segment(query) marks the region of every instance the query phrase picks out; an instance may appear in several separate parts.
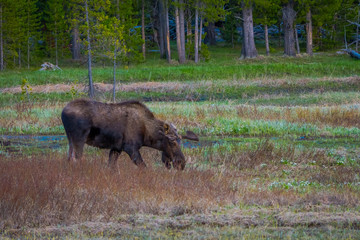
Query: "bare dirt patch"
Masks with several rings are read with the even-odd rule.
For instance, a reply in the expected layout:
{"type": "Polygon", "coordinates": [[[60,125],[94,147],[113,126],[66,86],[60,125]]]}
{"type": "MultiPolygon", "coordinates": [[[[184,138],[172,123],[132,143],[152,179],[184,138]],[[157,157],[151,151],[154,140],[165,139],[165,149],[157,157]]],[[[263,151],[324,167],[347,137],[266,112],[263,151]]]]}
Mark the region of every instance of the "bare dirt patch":
{"type": "MultiPolygon", "coordinates": [[[[127,92],[132,91],[157,91],[161,90],[168,91],[180,90],[184,88],[188,87],[188,84],[179,83],[175,82],[147,82],[143,83],[121,84],[116,86],[116,91],[123,91],[127,92]]],[[[41,85],[31,86],[31,92],[36,93],[67,92],[72,90],[81,91],[86,91],[87,87],[83,84],[48,84],[46,85],[41,85]]],[[[107,92],[112,91],[114,85],[103,83],[95,83],[94,86],[95,89],[100,92],[107,92]]],[[[0,89],[0,92],[5,93],[13,93],[13,94],[22,92],[21,86],[16,86],[18,87],[13,87],[0,89]]]]}
{"type": "MultiPolygon", "coordinates": [[[[161,91],[165,92],[196,88],[203,87],[235,86],[249,85],[268,86],[274,87],[279,86],[284,86],[292,84],[296,84],[300,86],[304,86],[314,81],[323,82],[328,81],[352,84],[356,84],[360,82],[360,77],[331,78],[325,77],[327,78],[311,79],[309,78],[293,80],[287,79],[277,79],[273,80],[269,79],[258,79],[246,81],[243,80],[239,81],[220,81],[216,82],[212,81],[202,81],[190,83],[172,82],[142,82],[126,84],[118,84],[116,87],[116,91],[126,91],[124,92],[139,91],[143,92],[150,91],[161,91]]],[[[31,86],[31,92],[35,93],[68,92],[72,90],[83,92],[87,92],[87,85],[83,84],[47,84],[45,85],[37,85],[31,86]]],[[[110,92],[113,88],[113,84],[101,83],[94,83],[94,88],[100,92],[110,92]]],[[[21,86],[5,88],[0,89],[0,93],[21,93],[22,91],[21,86]]]]}

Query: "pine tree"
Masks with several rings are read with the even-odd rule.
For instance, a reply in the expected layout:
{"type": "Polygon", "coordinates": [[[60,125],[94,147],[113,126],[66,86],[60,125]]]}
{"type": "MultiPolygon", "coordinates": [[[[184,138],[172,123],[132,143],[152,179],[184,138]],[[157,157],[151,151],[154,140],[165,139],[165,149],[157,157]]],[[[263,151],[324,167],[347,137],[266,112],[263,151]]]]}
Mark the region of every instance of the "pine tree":
{"type": "Polygon", "coordinates": [[[22,65],[22,52],[24,44],[26,40],[26,32],[25,28],[26,24],[26,16],[27,16],[25,11],[26,7],[26,0],[20,0],[15,2],[10,6],[9,13],[11,21],[11,26],[9,26],[9,30],[10,44],[8,44],[10,50],[12,54],[14,62],[14,66],[18,65],[20,69],[22,65]]]}
{"type": "MultiPolygon", "coordinates": [[[[18,55],[18,41],[20,41],[19,36],[21,35],[20,31],[20,23],[24,20],[17,15],[17,10],[21,7],[23,2],[17,2],[10,0],[0,0],[0,5],[1,9],[0,14],[1,14],[0,19],[0,23],[1,27],[0,32],[0,59],[1,57],[0,64],[1,64],[0,69],[4,70],[6,66],[16,65],[16,58],[18,55]]],[[[22,13],[21,17],[25,16],[22,13]]]]}
{"type": "MultiPolygon", "coordinates": [[[[206,21],[206,25],[208,26],[208,29],[214,29],[215,27],[215,22],[225,19],[226,11],[224,7],[225,5],[228,1],[226,0],[198,0],[200,1],[195,2],[193,6],[193,8],[198,9],[199,12],[200,24],[198,28],[200,35],[199,33],[198,40],[198,47],[195,47],[195,55],[198,54],[196,51],[201,51],[204,53],[206,52],[207,48],[202,49],[201,45],[202,37],[202,30],[203,22],[206,21]]],[[[215,41],[215,34],[214,32],[213,41],[215,41]]]]}
{"type": "Polygon", "coordinates": [[[127,48],[126,54],[121,55],[117,56],[119,61],[119,57],[122,63],[127,64],[131,62],[139,62],[144,60],[144,57],[141,50],[140,52],[139,46],[142,46],[144,42],[142,38],[142,30],[136,27],[142,23],[138,15],[138,10],[136,9],[137,5],[136,1],[130,0],[113,0],[110,3],[109,16],[116,16],[120,21],[123,28],[123,33],[124,42],[127,48]]]}
{"type": "Polygon", "coordinates": [[[39,0],[26,0],[25,7],[25,27],[24,27],[26,39],[27,53],[27,65],[28,69],[30,68],[31,56],[31,45],[35,46],[36,42],[37,37],[38,39],[38,32],[40,24],[39,17],[40,16],[37,12],[38,10],[36,5],[38,1],[39,0]]]}
{"type": "Polygon", "coordinates": [[[47,9],[45,12],[47,16],[47,27],[51,33],[54,39],[55,43],[55,61],[56,67],[58,64],[58,58],[59,40],[65,38],[66,38],[65,33],[67,26],[65,19],[64,1],[62,0],[50,0],[48,1],[47,2],[47,9]]]}
{"type": "Polygon", "coordinates": [[[86,37],[83,41],[87,48],[88,62],[88,67],[89,89],[89,96],[91,99],[95,97],[93,84],[92,73],[92,59],[93,61],[92,52],[92,47],[93,41],[96,42],[97,38],[94,27],[96,23],[103,20],[108,9],[110,5],[110,0],[72,0],[73,19],[74,19],[73,23],[80,26],[79,28],[81,32],[83,32],[86,37]]]}
{"type": "Polygon", "coordinates": [[[257,57],[257,52],[255,44],[254,36],[253,19],[253,9],[252,11],[253,5],[253,1],[251,0],[242,0],[241,5],[242,10],[243,26],[243,41],[241,53],[241,59],[246,58],[253,58],[257,57]]]}
{"type": "Polygon", "coordinates": [[[294,10],[295,4],[295,0],[283,0],[282,9],[282,16],[284,27],[284,54],[288,56],[294,56],[296,55],[295,48],[294,23],[296,16],[296,11],[294,10]]]}
{"type": "Polygon", "coordinates": [[[96,26],[95,26],[97,34],[102,37],[98,39],[97,45],[104,49],[105,49],[105,55],[109,57],[109,58],[113,60],[113,102],[115,102],[116,86],[116,74],[117,58],[122,58],[127,55],[128,50],[125,43],[124,35],[124,25],[122,25],[120,20],[116,17],[109,17],[105,16],[103,20],[98,22],[96,26]]]}
{"type": "Polygon", "coordinates": [[[264,27],[264,35],[266,51],[266,55],[269,56],[270,52],[269,42],[268,31],[268,26],[270,26],[276,23],[277,21],[277,14],[280,9],[280,0],[254,0],[255,2],[255,16],[254,21],[259,24],[262,24],[264,27]]]}
{"type": "Polygon", "coordinates": [[[238,24],[238,20],[237,20],[234,12],[233,11],[229,11],[229,12],[225,19],[224,26],[221,30],[222,37],[228,44],[229,42],[234,49],[235,46],[236,41],[237,43],[239,36],[240,38],[239,31],[237,30],[238,24]]]}
{"type": "Polygon", "coordinates": [[[312,56],[313,52],[313,25],[315,29],[326,28],[330,26],[328,23],[334,21],[335,12],[339,9],[341,5],[341,1],[337,0],[298,0],[298,16],[299,22],[305,22],[306,25],[307,43],[306,51],[309,56],[312,56]]]}

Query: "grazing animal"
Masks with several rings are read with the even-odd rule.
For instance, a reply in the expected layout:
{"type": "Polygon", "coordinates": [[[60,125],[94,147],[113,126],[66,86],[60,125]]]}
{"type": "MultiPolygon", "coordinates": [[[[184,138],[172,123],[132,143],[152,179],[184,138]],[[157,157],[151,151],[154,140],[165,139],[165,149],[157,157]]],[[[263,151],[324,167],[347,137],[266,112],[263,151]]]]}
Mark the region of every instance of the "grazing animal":
{"type": "Polygon", "coordinates": [[[179,136],[174,125],[167,123],[156,118],[150,110],[143,104],[137,101],[127,101],[119,103],[104,103],[82,99],[77,99],[67,104],[61,113],[61,117],[69,143],[69,161],[77,159],[81,159],[85,143],[99,148],[110,149],[108,164],[115,166],[118,157],[122,151],[126,152],[137,166],[144,167],[146,166],[140,154],[139,149],[143,146],[150,147],[162,151],[162,161],[169,170],[172,166],[177,169],[184,169],[185,165],[185,158],[181,150],[181,138],[198,141],[197,135],[191,131],[187,131],[185,136],[179,136]]]}

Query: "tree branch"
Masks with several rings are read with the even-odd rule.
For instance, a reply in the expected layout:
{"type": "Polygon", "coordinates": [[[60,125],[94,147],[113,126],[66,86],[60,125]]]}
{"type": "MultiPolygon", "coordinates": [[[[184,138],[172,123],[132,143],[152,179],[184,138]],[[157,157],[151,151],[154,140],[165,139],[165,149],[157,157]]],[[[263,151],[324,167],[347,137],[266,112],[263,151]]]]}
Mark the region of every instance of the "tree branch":
{"type": "Polygon", "coordinates": [[[347,22],[348,22],[359,27],[360,27],[360,24],[358,23],[347,20],[347,22]]]}

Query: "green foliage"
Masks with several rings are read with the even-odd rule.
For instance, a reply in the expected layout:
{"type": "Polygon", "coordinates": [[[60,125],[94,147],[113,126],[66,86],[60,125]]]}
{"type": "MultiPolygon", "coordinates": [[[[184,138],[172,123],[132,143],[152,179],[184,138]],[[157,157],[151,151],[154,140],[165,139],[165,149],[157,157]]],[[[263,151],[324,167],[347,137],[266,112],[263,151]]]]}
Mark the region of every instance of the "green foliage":
{"type": "Polygon", "coordinates": [[[20,0],[18,1],[5,0],[1,1],[2,13],[2,28],[1,30],[3,35],[4,59],[7,67],[14,67],[21,64],[21,58],[23,50],[25,49],[26,43],[29,38],[29,27],[33,26],[31,21],[32,15],[34,10],[36,10],[33,6],[33,1],[20,0]]]}
{"type": "Polygon", "coordinates": [[[78,90],[79,88],[79,84],[78,80],[75,80],[71,87],[70,91],[66,93],[67,95],[71,96],[72,99],[84,97],[87,95],[85,93],[78,90]]]}
{"type": "Polygon", "coordinates": [[[122,22],[115,17],[108,18],[110,17],[105,16],[103,20],[96,25],[95,28],[97,32],[97,35],[102,36],[96,43],[99,52],[103,53],[105,51],[106,56],[111,59],[116,59],[117,57],[120,59],[124,59],[129,51],[125,43],[124,38],[125,33],[124,32],[124,25],[120,24],[122,22]]]}
{"type": "Polygon", "coordinates": [[[144,60],[141,51],[141,47],[143,43],[141,36],[141,28],[137,27],[140,21],[137,14],[136,9],[136,1],[128,0],[113,0],[109,10],[111,15],[115,17],[120,20],[120,24],[122,28],[123,45],[126,49],[126,54],[122,54],[120,60],[123,64],[127,64],[135,62],[135,63],[140,62],[144,60]],[[118,1],[120,5],[118,7],[118,1]]]}
{"type": "Polygon", "coordinates": [[[278,21],[278,13],[280,10],[280,0],[254,0],[255,8],[253,12],[254,16],[254,22],[256,23],[270,26],[274,24],[278,21]]]}
{"type": "Polygon", "coordinates": [[[210,52],[208,46],[205,44],[204,43],[201,47],[201,48],[199,52],[200,58],[204,59],[205,61],[206,62],[210,60],[211,58],[210,52]]]}
{"type": "Polygon", "coordinates": [[[240,35],[239,36],[239,32],[237,29],[239,22],[235,17],[235,13],[234,12],[230,12],[225,18],[224,28],[221,29],[221,33],[223,38],[226,42],[231,44],[233,46],[237,43],[238,43],[240,35]]]}
{"type": "Polygon", "coordinates": [[[32,103],[37,100],[37,96],[33,94],[32,89],[32,88],[29,83],[29,82],[25,77],[23,80],[22,78],[22,83],[20,87],[21,87],[21,94],[20,99],[23,103],[25,100],[25,99],[30,103],[32,103]]]}
{"type": "MultiPolygon", "coordinates": [[[[201,49],[199,51],[199,58],[207,62],[208,61],[211,59],[210,52],[207,45],[205,44],[204,43],[201,47],[201,49]]],[[[186,45],[186,52],[188,56],[188,59],[193,60],[195,59],[195,55],[194,44],[195,46],[194,42],[187,42],[186,45]]]]}
{"type": "MultiPolygon", "coordinates": [[[[62,0],[48,0],[47,3],[46,8],[44,12],[45,18],[46,23],[47,21],[47,28],[49,32],[50,37],[53,39],[54,43],[51,47],[53,51],[59,51],[65,45],[70,41],[69,37],[67,33],[68,27],[68,22],[64,19],[66,18],[65,9],[65,2],[62,0]]],[[[59,55],[57,52],[53,53],[52,52],[52,56],[59,55]]]]}
{"type": "MultiPolygon", "coordinates": [[[[60,58],[67,57],[71,49],[72,31],[76,26],[80,28],[81,48],[83,55],[88,41],[84,40],[86,30],[84,0],[45,0],[1,0],[2,15],[3,53],[6,68],[22,67],[29,62],[35,67],[39,61],[43,61],[47,58],[54,58],[56,48],[58,48],[60,58]]],[[[119,36],[118,57],[122,64],[138,63],[144,61],[141,51],[141,46],[143,42],[139,25],[141,16],[141,1],[123,0],[88,0],[90,23],[90,31],[94,53],[94,62],[110,62],[103,59],[111,58],[114,52],[109,42],[115,35],[119,36]],[[110,25],[114,26],[114,22],[119,30],[110,31],[110,25]],[[99,25],[107,25],[106,29],[100,29],[99,25]],[[110,37],[106,32],[114,34],[110,37]]],[[[312,13],[314,49],[323,50],[342,47],[345,28],[348,43],[354,42],[356,35],[356,25],[351,25],[348,21],[357,22],[360,7],[357,1],[351,0],[294,0],[297,17],[296,24],[305,24],[305,16],[309,9],[312,13]]],[[[253,5],[254,23],[270,26],[278,22],[282,7],[289,1],[285,0],[248,0],[244,1],[234,0],[205,0],[197,1],[191,0],[184,4],[185,12],[190,11],[192,15],[194,10],[198,5],[199,14],[202,18],[205,26],[210,22],[224,21],[221,31],[224,40],[234,45],[239,37],[236,27],[241,22],[239,18],[241,2],[253,5]]],[[[158,30],[155,25],[151,28],[148,23],[152,22],[151,13],[157,1],[145,1],[146,16],[146,37],[155,36],[158,30]]],[[[203,57],[207,60],[209,55],[204,47],[203,57]]],[[[146,41],[152,43],[157,48],[156,41],[146,41]]],[[[170,11],[170,20],[174,13],[170,11]]]]}
{"type": "Polygon", "coordinates": [[[224,5],[229,1],[227,0],[201,0],[200,3],[200,8],[199,10],[202,16],[207,19],[208,22],[216,22],[224,19],[227,13],[224,7],[224,5]]]}
{"type": "Polygon", "coordinates": [[[22,79],[21,90],[21,100],[23,101],[25,100],[25,96],[27,96],[27,98],[30,102],[30,98],[29,95],[31,94],[32,90],[32,89],[29,84],[27,79],[23,78],[25,79],[22,79]]]}

